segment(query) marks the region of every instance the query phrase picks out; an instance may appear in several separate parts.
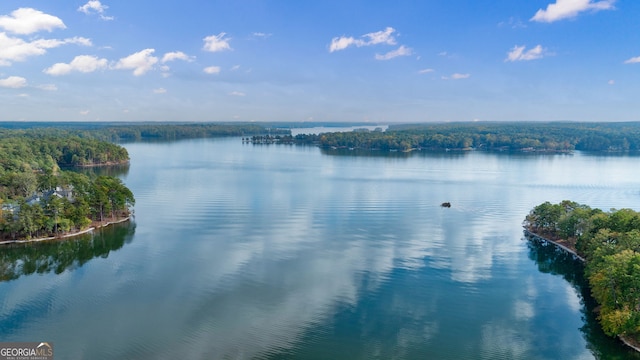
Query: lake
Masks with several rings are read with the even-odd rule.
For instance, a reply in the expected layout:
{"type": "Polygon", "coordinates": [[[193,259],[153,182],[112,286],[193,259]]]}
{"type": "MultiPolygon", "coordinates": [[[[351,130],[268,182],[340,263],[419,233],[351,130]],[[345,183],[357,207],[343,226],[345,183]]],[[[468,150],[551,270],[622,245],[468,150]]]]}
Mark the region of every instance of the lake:
{"type": "Polygon", "coordinates": [[[568,199],[599,208],[638,208],[640,181],[636,169],[640,157],[590,155],[581,153],[548,155],[473,152],[399,153],[324,151],[314,147],[244,144],[237,138],[126,144],[132,160],[129,168],[120,169],[119,175],[136,196],[135,220],[68,241],[0,249],[0,341],[53,341],[56,359],[580,359],[640,359],[638,355],[600,332],[578,263],[551,247],[530,243],[523,238],[522,221],[534,205],[568,199]],[[441,208],[441,202],[451,202],[451,208],[441,208]]]}

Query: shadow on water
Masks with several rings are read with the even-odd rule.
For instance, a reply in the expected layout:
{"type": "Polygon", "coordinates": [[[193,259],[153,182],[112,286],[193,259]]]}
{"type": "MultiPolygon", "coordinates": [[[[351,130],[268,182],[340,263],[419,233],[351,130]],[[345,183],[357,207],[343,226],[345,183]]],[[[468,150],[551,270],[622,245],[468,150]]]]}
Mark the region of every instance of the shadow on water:
{"type": "Polygon", "coordinates": [[[130,164],[126,162],[126,164],[113,165],[107,166],[85,167],[74,167],[65,170],[70,170],[89,176],[89,177],[105,175],[105,176],[120,177],[125,177],[128,175],[130,164]]]}
{"type": "Polygon", "coordinates": [[[580,330],[587,342],[589,349],[597,359],[640,359],[640,353],[629,348],[617,339],[609,337],[603,332],[597,319],[597,315],[594,310],[598,305],[592,297],[584,273],[584,266],[582,262],[570,254],[549,243],[526,236],[528,243],[529,252],[528,257],[536,263],[540,272],[561,276],[576,289],[581,296],[583,305],[582,316],[584,323],[580,330]]]}
{"type": "Polygon", "coordinates": [[[0,282],[14,280],[26,275],[50,273],[60,274],[66,270],[79,268],[96,257],[107,258],[110,252],[115,251],[123,247],[125,243],[131,243],[135,229],[135,222],[128,221],[123,223],[115,224],[96,230],[92,233],[85,234],[75,237],[66,239],[27,244],[17,244],[0,247],[0,282]]]}
{"type": "Polygon", "coordinates": [[[445,151],[436,150],[414,151],[405,152],[401,151],[375,150],[353,149],[339,148],[335,149],[327,148],[320,148],[322,154],[325,155],[340,156],[363,157],[371,157],[390,158],[407,159],[416,156],[434,158],[461,158],[466,156],[471,152],[467,151],[445,151]]]}

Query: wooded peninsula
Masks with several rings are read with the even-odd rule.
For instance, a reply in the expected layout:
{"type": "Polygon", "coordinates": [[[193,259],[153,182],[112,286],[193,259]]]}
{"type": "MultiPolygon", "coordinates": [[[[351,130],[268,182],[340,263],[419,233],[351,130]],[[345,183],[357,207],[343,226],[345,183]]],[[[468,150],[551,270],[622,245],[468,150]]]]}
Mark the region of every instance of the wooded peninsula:
{"type": "Polygon", "coordinates": [[[73,167],[100,166],[127,163],[129,159],[126,149],[118,145],[94,139],[88,139],[61,133],[57,130],[36,130],[32,131],[0,130],[0,241],[61,236],[66,233],[80,231],[94,224],[129,216],[130,208],[135,202],[132,192],[117,178],[106,176],[89,177],[80,173],[62,169],[73,167]]]}
{"type": "Polygon", "coordinates": [[[546,202],[535,207],[526,217],[524,224],[527,231],[560,245],[577,254],[585,260],[585,274],[588,280],[592,295],[599,305],[598,319],[606,335],[619,336],[637,347],[640,342],[640,213],[630,209],[611,210],[607,212],[571,201],[565,200],[558,204],[546,202]]]}

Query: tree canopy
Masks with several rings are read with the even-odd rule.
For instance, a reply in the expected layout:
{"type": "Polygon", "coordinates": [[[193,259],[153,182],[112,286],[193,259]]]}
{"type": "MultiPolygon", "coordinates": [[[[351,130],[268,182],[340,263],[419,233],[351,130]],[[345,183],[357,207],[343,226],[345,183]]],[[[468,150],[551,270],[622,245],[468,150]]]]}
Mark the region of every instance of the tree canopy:
{"type": "Polygon", "coordinates": [[[130,159],[125,148],[109,142],[63,134],[14,131],[0,130],[0,171],[19,171],[25,167],[29,167],[34,170],[54,170],[58,167],[68,167],[113,164],[126,162],[130,159]]]}
{"type": "Polygon", "coordinates": [[[197,138],[272,134],[277,135],[285,135],[290,134],[290,130],[267,124],[243,123],[106,123],[34,123],[16,124],[0,123],[0,139],[6,134],[33,137],[44,137],[48,136],[61,137],[66,137],[70,136],[82,139],[91,139],[109,142],[115,142],[149,140],[173,140],[197,138]],[[10,124],[10,128],[2,129],[1,126],[7,127],[10,124]]]}

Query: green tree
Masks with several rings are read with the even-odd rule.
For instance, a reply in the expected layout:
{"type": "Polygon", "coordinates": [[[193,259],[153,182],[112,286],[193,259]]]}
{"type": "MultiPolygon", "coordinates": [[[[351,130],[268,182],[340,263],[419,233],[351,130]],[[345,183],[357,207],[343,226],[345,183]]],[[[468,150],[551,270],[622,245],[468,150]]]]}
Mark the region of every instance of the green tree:
{"type": "Polygon", "coordinates": [[[54,194],[48,197],[43,204],[44,208],[45,215],[49,216],[51,219],[50,223],[53,225],[51,230],[56,234],[58,233],[58,227],[60,219],[60,216],[64,214],[64,204],[63,200],[54,194]]]}
{"type": "Polygon", "coordinates": [[[580,205],[576,203],[566,203],[564,202],[560,204],[564,209],[564,214],[560,216],[557,222],[557,229],[561,238],[571,238],[579,236],[588,231],[589,221],[594,212],[587,206],[580,205]]]}
{"type": "Polygon", "coordinates": [[[634,313],[640,311],[640,254],[631,250],[623,250],[618,253],[606,256],[589,278],[592,289],[592,293],[601,306],[601,312],[600,317],[603,328],[608,335],[625,334],[634,334],[640,332],[640,323],[634,313]]]}
{"type": "Polygon", "coordinates": [[[104,221],[104,215],[111,212],[111,205],[109,199],[109,183],[103,178],[107,177],[100,177],[92,183],[89,192],[89,204],[94,218],[100,221],[104,221]]]}
{"type": "Polygon", "coordinates": [[[16,223],[18,232],[23,234],[30,238],[40,230],[44,227],[45,218],[42,209],[39,204],[31,205],[27,204],[26,202],[22,202],[17,215],[17,219],[16,223]]]}
{"type": "Polygon", "coordinates": [[[25,170],[27,171],[14,173],[12,177],[12,184],[9,185],[15,189],[18,196],[25,197],[31,196],[37,189],[37,177],[29,167],[25,170]]]}
{"type": "Polygon", "coordinates": [[[551,204],[550,202],[546,202],[535,207],[525,219],[525,224],[536,231],[556,231],[558,222],[565,212],[563,208],[560,204],[551,204]]]}

